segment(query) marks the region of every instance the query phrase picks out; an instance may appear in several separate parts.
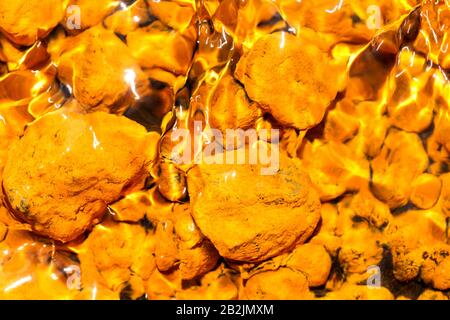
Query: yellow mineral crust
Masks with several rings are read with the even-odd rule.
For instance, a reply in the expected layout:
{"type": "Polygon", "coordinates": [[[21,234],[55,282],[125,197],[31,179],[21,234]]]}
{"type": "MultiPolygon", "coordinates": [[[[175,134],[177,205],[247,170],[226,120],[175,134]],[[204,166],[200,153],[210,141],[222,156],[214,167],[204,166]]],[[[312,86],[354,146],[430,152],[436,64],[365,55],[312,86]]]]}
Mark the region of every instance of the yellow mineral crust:
{"type": "Polygon", "coordinates": [[[65,242],[76,238],[90,227],[105,211],[107,205],[134,190],[141,188],[145,179],[148,175],[148,167],[153,160],[156,144],[154,135],[148,135],[143,127],[125,118],[104,113],[81,114],[60,110],[43,117],[29,126],[22,138],[14,143],[9,152],[4,172],[3,187],[10,207],[20,217],[31,224],[34,230],[51,238],[65,242]]]}

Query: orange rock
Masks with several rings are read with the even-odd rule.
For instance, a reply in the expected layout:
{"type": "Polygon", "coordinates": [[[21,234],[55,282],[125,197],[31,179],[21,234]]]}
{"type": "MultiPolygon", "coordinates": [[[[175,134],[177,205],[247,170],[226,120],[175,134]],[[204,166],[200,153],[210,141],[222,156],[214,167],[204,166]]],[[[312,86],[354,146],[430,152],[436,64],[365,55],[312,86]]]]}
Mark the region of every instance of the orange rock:
{"type": "Polygon", "coordinates": [[[410,199],[413,204],[422,209],[429,209],[435,205],[439,198],[441,190],[442,184],[441,180],[437,177],[428,173],[424,173],[415,179],[412,185],[412,191],[410,199]]]}
{"type": "MultiPolygon", "coordinates": [[[[435,117],[434,124],[435,129],[433,135],[436,142],[440,145],[444,146],[447,155],[450,151],[450,141],[449,137],[450,133],[450,110],[447,104],[447,99],[444,94],[444,96],[440,97],[436,99],[436,113],[435,117]]],[[[442,81],[442,83],[446,83],[447,80],[443,80],[442,77],[446,77],[442,74],[435,74],[441,77],[440,81],[442,81]]],[[[444,159],[448,161],[448,156],[444,159]]]]}
{"type": "Polygon", "coordinates": [[[324,246],[329,253],[333,256],[337,256],[336,255],[341,246],[341,239],[336,235],[336,231],[338,218],[338,212],[336,206],[332,204],[328,203],[323,203],[321,207],[321,218],[320,228],[318,232],[313,237],[308,243],[314,244],[318,244],[324,246]]]}
{"type": "Polygon", "coordinates": [[[161,161],[159,168],[160,176],[158,180],[158,189],[161,194],[168,200],[174,202],[183,200],[187,197],[186,177],[184,172],[175,167],[175,165],[169,162],[161,161]]]}
{"type": "Polygon", "coordinates": [[[387,241],[392,253],[394,268],[394,277],[401,281],[408,281],[414,279],[419,275],[420,269],[424,260],[424,254],[427,250],[441,244],[445,243],[446,239],[446,225],[445,216],[436,211],[429,210],[427,211],[409,211],[396,217],[389,229],[387,235],[387,241]]]}
{"type": "Polygon", "coordinates": [[[176,295],[177,299],[186,300],[234,300],[238,298],[238,289],[235,283],[236,274],[231,269],[227,269],[222,265],[200,278],[200,285],[196,286],[197,285],[192,286],[187,289],[178,291],[176,295]]]}
{"type": "Polygon", "coordinates": [[[372,226],[376,228],[383,229],[390,223],[391,217],[391,213],[388,206],[384,203],[375,198],[369,190],[363,190],[353,197],[350,207],[354,212],[354,218],[360,218],[366,220],[370,226],[372,226]]]}
{"type": "Polygon", "coordinates": [[[440,205],[444,214],[448,217],[450,217],[450,173],[447,173],[441,176],[442,184],[442,189],[440,197],[440,205]]]}
{"type": "Polygon", "coordinates": [[[387,103],[387,110],[394,125],[408,132],[421,132],[427,129],[431,125],[433,118],[433,111],[434,105],[429,88],[429,82],[434,70],[427,67],[428,61],[423,57],[416,54],[416,52],[408,50],[401,50],[397,57],[396,65],[391,72],[388,80],[391,86],[388,91],[392,93],[387,103]]]}
{"type": "Polygon", "coordinates": [[[334,35],[335,42],[348,41],[366,43],[375,35],[377,31],[385,25],[399,18],[400,14],[405,14],[415,4],[415,0],[404,1],[400,2],[393,0],[379,0],[375,2],[366,0],[343,0],[339,2],[332,0],[304,1],[300,2],[293,0],[281,0],[280,5],[287,17],[288,22],[298,29],[305,27],[313,29],[319,32],[334,35]]]}
{"type": "MultiPolygon", "coordinates": [[[[127,299],[394,299],[410,299],[420,294],[419,299],[447,299],[450,288],[450,173],[450,136],[448,27],[450,15],[447,0],[243,0],[186,1],[132,0],[78,0],[0,1],[0,178],[3,188],[0,209],[0,298],[127,299]],[[217,146],[215,161],[224,155],[243,155],[226,142],[207,139],[208,129],[256,129],[251,133],[266,150],[281,150],[276,172],[271,172],[259,153],[258,164],[210,164],[211,156],[198,165],[177,166],[171,162],[183,147],[170,135],[177,129],[191,128],[194,120],[201,120],[205,129],[205,150],[217,146]],[[70,273],[80,265],[82,290],[68,288],[77,272],[70,273]],[[371,270],[381,270],[381,289],[374,286],[371,270]],[[260,129],[280,129],[268,137],[260,129]],[[162,132],[163,141],[158,136],[145,130],[162,132]],[[412,284],[414,292],[405,292],[412,284]],[[227,146],[223,155],[220,145],[227,146]]],[[[255,151],[255,143],[244,144],[237,138],[238,145],[255,151]]]]}
{"type": "Polygon", "coordinates": [[[357,132],[359,128],[360,124],[357,118],[353,117],[338,109],[334,109],[329,112],[326,119],[324,131],[324,136],[326,140],[330,140],[338,142],[345,142],[353,137],[357,132]]]}
{"type": "Polygon", "coordinates": [[[193,7],[193,3],[189,2],[176,0],[177,1],[147,1],[148,5],[151,12],[160,21],[174,29],[179,30],[185,30],[190,25],[191,21],[195,18],[196,14],[193,7]]]}
{"type": "Polygon", "coordinates": [[[70,32],[75,32],[79,30],[84,30],[101,23],[105,17],[113,12],[119,5],[119,1],[105,0],[98,0],[94,1],[86,0],[69,0],[68,9],[65,14],[63,26],[70,32]],[[79,22],[81,24],[78,26],[74,25],[79,22]],[[75,16],[79,14],[79,17],[75,16]]]}
{"type": "Polygon", "coordinates": [[[343,198],[338,204],[339,217],[337,223],[336,233],[340,238],[341,242],[341,246],[338,252],[337,257],[345,277],[346,283],[360,283],[367,280],[370,275],[368,271],[370,267],[377,265],[382,261],[384,249],[383,244],[385,243],[383,232],[384,228],[389,227],[384,221],[380,227],[376,228],[374,221],[367,217],[360,217],[359,214],[366,214],[375,218],[380,207],[374,212],[361,213],[365,210],[370,210],[371,206],[370,201],[362,204],[360,199],[361,195],[353,196],[350,195],[343,198]],[[363,208],[367,205],[366,209],[363,208]]]}
{"type": "MultiPolygon", "coordinates": [[[[303,243],[313,232],[320,218],[320,204],[317,194],[311,187],[310,180],[296,161],[288,158],[280,153],[280,170],[274,175],[258,175],[262,166],[258,164],[237,164],[215,165],[201,164],[190,170],[188,174],[188,188],[191,199],[192,213],[196,223],[204,235],[209,238],[222,256],[232,260],[253,262],[262,261],[288,250],[296,244],[303,243]]],[[[241,149],[237,152],[231,151],[227,153],[234,155],[241,152],[246,152],[241,149]]]]}
{"type": "Polygon", "coordinates": [[[347,275],[355,274],[355,279],[361,280],[362,279],[366,279],[368,275],[367,271],[370,266],[378,265],[382,259],[383,249],[379,243],[380,238],[379,234],[373,232],[369,229],[365,228],[354,228],[346,231],[342,237],[342,246],[338,256],[341,265],[347,275]]]}
{"type": "Polygon", "coordinates": [[[85,31],[77,36],[64,41],[61,48],[53,48],[55,58],[58,65],[58,77],[72,88],[74,96],[81,105],[88,111],[109,111],[115,113],[121,113],[133,104],[135,100],[146,94],[148,90],[148,80],[132,56],[132,52],[126,46],[113,32],[98,26],[85,31]]]}
{"type": "MultiPolygon", "coordinates": [[[[125,8],[116,11],[112,14],[104,19],[104,24],[108,29],[113,31],[122,35],[126,35],[131,32],[137,29],[140,25],[144,25],[151,20],[150,13],[147,7],[147,1],[143,0],[138,0],[129,5],[125,8]]],[[[111,8],[112,4],[110,3],[109,7],[111,8]]]]}
{"type": "Polygon", "coordinates": [[[157,241],[155,247],[155,258],[156,264],[159,270],[163,272],[167,271],[174,267],[176,262],[178,261],[178,250],[176,238],[172,221],[161,221],[156,228],[155,237],[157,241]]]}
{"type": "Polygon", "coordinates": [[[181,279],[178,271],[172,272],[174,273],[164,274],[160,272],[156,268],[151,274],[147,281],[145,283],[145,288],[148,298],[152,300],[166,300],[175,299],[177,292],[181,287],[181,279]]]}
{"type": "Polygon", "coordinates": [[[306,167],[314,186],[318,191],[322,201],[326,201],[334,199],[342,195],[347,191],[355,191],[364,188],[368,185],[370,175],[369,168],[369,164],[366,159],[358,157],[347,145],[330,141],[330,142],[323,144],[317,141],[305,149],[302,159],[302,162],[306,167]]]}
{"type": "Polygon", "coordinates": [[[144,128],[128,119],[104,113],[78,114],[69,111],[61,110],[42,117],[27,128],[25,135],[11,147],[5,168],[3,185],[8,202],[16,214],[31,224],[35,231],[60,241],[65,242],[74,239],[84,232],[104,214],[107,205],[132,191],[142,187],[155,153],[157,138],[153,135],[148,135],[144,128]]]}
{"type": "Polygon", "coordinates": [[[365,285],[356,285],[346,284],[336,291],[330,293],[326,295],[325,299],[338,300],[393,300],[394,298],[393,294],[386,288],[382,287],[378,288],[377,286],[373,288],[365,285]]]}
{"type": "MultiPolygon", "coordinates": [[[[122,223],[109,223],[102,225],[97,225],[83,244],[79,248],[79,256],[81,264],[83,287],[88,287],[91,281],[98,281],[103,285],[116,292],[124,289],[125,285],[130,282],[132,278],[139,277],[140,283],[149,278],[155,267],[155,261],[151,253],[154,245],[150,234],[146,233],[144,228],[138,225],[122,223]]],[[[145,290],[141,287],[140,291],[145,290]]]]}
{"type": "Polygon", "coordinates": [[[56,25],[62,20],[67,1],[63,0],[44,0],[40,1],[18,0],[13,1],[5,0],[0,0],[0,29],[6,37],[16,44],[26,46],[30,46],[39,39],[45,38],[56,25]]]}
{"type": "Polygon", "coordinates": [[[361,156],[366,156],[369,158],[373,158],[378,155],[383,145],[387,133],[390,126],[390,119],[382,115],[380,103],[371,101],[365,101],[354,105],[355,111],[354,116],[358,118],[360,125],[357,135],[346,144],[353,150],[353,152],[361,156]]]}
{"type": "Polygon", "coordinates": [[[179,264],[182,279],[192,279],[208,272],[215,267],[219,259],[219,255],[217,251],[210,241],[203,236],[191,216],[190,211],[190,206],[186,205],[176,205],[174,208],[174,222],[176,231],[178,238],[178,246],[180,263],[179,264]]]}
{"type": "MultiPolygon", "coordinates": [[[[153,69],[157,68],[167,71],[176,75],[185,75],[189,70],[195,46],[195,40],[189,32],[183,33],[168,29],[159,23],[154,23],[148,27],[139,29],[127,35],[127,43],[134,57],[143,69],[153,69]]],[[[156,79],[164,82],[163,79],[156,79]]]]}
{"type": "MultiPolygon", "coordinates": [[[[124,222],[143,222],[146,217],[147,210],[152,207],[151,196],[151,192],[147,190],[139,191],[126,196],[120,200],[109,206],[114,215],[113,217],[115,221],[124,222]]],[[[149,224],[148,228],[153,228],[156,226],[150,225],[149,224]]],[[[151,224],[151,220],[147,223],[151,224]]]]}
{"type": "Polygon", "coordinates": [[[303,272],[306,276],[310,287],[317,287],[325,284],[328,278],[331,268],[332,261],[328,253],[322,245],[308,244],[298,246],[294,249],[287,259],[286,266],[293,269],[303,272]]]}
{"type": "Polygon", "coordinates": [[[416,50],[424,54],[435,63],[441,65],[442,68],[446,69],[450,67],[450,58],[446,50],[444,49],[450,45],[448,37],[449,28],[450,10],[447,1],[443,0],[434,1],[430,0],[424,0],[420,9],[422,18],[427,22],[421,24],[421,29],[417,38],[414,43],[414,46],[416,50]]]}
{"type": "Polygon", "coordinates": [[[209,240],[206,239],[194,247],[190,248],[183,243],[180,244],[180,267],[181,275],[183,279],[193,279],[200,275],[204,274],[214,268],[217,263],[219,259],[219,255],[217,251],[214,247],[209,240]]]}
{"type": "Polygon", "coordinates": [[[334,64],[331,58],[314,44],[285,32],[278,32],[260,38],[246,55],[239,62],[235,73],[237,77],[244,85],[247,93],[251,99],[259,103],[262,109],[270,113],[277,121],[286,126],[290,126],[300,129],[310,128],[322,121],[326,110],[340,89],[338,66],[334,64]],[[277,68],[267,67],[276,64],[277,68]]]}
{"type": "Polygon", "coordinates": [[[450,289],[450,245],[441,245],[439,246],[434,246],[428,250],[424,251],[423,255],[424,259],[421,270],[421,277],[424,282],[432,286],[436,289],[441,290],[446,290],[450,289]]]}
{"type": "Polygon", "coordinates": [[[341,40],[368,41],[375,32],[367,27],[365,20],[368,18],[365,11],[359,8],[368,8],[367,4],[364,6],[365,1],[341,1],[338,8],[334,0],[321,0],[313,2],[308,2],[296,3],[290,0],[282,0],[282,6],[287,11],[289,21],[303,27],[307,27],[320,32],[335,34],[341,40]]]}
{"type": "Polygon", "coordinates": [[[176,204],[173,209],[171,215],[179,242],[180,241],[184,243],[188,247],[192,248],[199,244],[203,241],[204,237],[203,235],[195,223],[191,215],[191,209],[190,205],[186,204],[176,204]]]}
{"type": "Polygon", "coordinates": [[[423,173],[428,166],[428,157],[423,147],[421,140],[416,134],[403,132],[404,131],[391,130],[386,139],[380,154],[372,161],[372,167],[373,173],[371,189],[375,196],[382,201],[388,204],[390,208],[396,208],[407,204],[412,190],[412,183],[416,177],[423,173]]]}
{"type": "Polygon", "coordinates": [[[252,276],[246,283],[244,289],[244,298],[252,300],[306,300],[311,299],[315,296],[309,291],[308,285],[308,281],[306,277],[303,273],[286,268],[280,268],[279,270],[262,272],[252,276]]]}
{"type": "Polygon", "coordinates": [[[161,216],[156,228],[155,235],[155,245],[154,252],[156,264],[160,272],[173,272],[177,269],[180,278],[184,280],[190,280],[208,272],[216,266],[219,256],[217,251],[208,239],[203,236],[190,215],[190,206],[177,204],[173,206],[171,214],[165,218],[161,216]]]}
{"type": "Polygon", "coordinates": [[[417,299],[418,300],[449,300],[448,296],[442,292],[429,289],[427,289],[423,291],[417,299]]]}
{"type": "Polygon", "coordinates": [[[253,103],[249,101],[243,88],[235,81],[233,77],[226,75],[220,80],[218,84],[213,90],[211,94],[208,116],[209,123],[212,128],[221,130],[225,135],[226,129],[247,129],[255,126],[255,122],[259,114],[257,104],[253,103]]]}
{"type": "Polygon", "coordinates": [[[17,46],[9,41],[8,39],[0,35],[0,61],[6,62],[9,72],[17,70],[31,69],[36,68],[40,68],[49,58],[46,48],[45,44],[41,41],[37,41],[30,47],[25,50],[22,48],[17,48],[17,46]]]}

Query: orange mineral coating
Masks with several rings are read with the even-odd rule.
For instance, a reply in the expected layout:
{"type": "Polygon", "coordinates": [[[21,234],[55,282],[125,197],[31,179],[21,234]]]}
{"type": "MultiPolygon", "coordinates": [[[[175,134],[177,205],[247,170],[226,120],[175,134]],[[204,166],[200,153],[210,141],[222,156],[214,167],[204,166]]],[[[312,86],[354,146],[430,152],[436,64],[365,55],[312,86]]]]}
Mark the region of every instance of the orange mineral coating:
{"type": "Polygon", "coordinates": [[[14,143],[9,152],[4,172],[3,188],[9,204],[16,214],[31,224],[34,230],[51,238],[65,242],[76,238],[89,228],[105,211],[108,204],[117,200],[122,196],[141,187],[148,174],[148,167],[154,158],[155,137],[147,134],[143,127],[125,118],[104,113],[94,113],[85,115],[61,110],[42,117],[28,127],[23,137],[14,143]],[[118,152],[122,152],[120,157],[116,156],[118,152]],[[127,152],[123,152],[125,145],[127,152]]]}

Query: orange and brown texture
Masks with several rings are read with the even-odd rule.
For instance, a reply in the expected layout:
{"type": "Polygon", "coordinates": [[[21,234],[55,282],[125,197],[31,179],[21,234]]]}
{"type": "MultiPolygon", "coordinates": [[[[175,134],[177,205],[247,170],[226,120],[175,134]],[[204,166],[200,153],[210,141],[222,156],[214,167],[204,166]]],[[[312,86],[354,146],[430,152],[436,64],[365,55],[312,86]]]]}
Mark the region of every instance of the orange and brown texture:
{"type": "Polygon", "coordinates": [[[0,299],[450,299],[450,48],[450,2],[446,0],[100,0],[0,0],[0,299]],[[276,151],[276,171],[262,175],[267,164],[260,158],[250,161],[253,150],[276,151]],[[254,139],[224,139],[228,130],[254,133],[254,139]],[[195,151],[189,162],[177,162],[177,156],[195,151]],[[179,131],[191,133],[192,141],[174,138],[179,131]],[[243,163],[212,163],[219,159],[244,159],[243,163]],[[216,129],[224,135],[220,138],[206,134],[216,129]]]}

